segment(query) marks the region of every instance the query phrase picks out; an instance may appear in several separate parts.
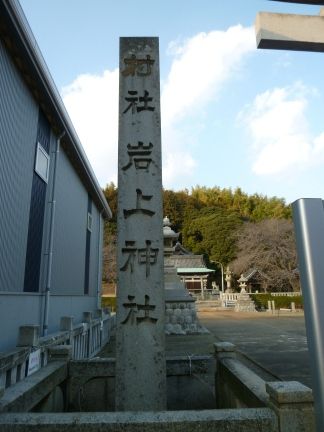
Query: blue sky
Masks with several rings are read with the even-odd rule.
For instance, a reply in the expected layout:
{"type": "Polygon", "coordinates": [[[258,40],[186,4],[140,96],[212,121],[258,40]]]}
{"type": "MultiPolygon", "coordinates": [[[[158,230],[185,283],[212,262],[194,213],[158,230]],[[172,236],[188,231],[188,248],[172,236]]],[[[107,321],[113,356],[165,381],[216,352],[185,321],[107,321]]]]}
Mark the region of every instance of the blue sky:
{"type": "Polygon", "coordinates": [[[117,179],[118,63],[119,36],[159,36],[160,42],[162,136],[164,187],[178,190],[199,185],[232,188],[241,187],[245,192],[285,198],[288,203],[302,197],[324,197],[324,54],[261,50],[256,49],[254,29],[254,22],[257,11],[287,12],[317,15],[320,7],[281,3],[265,0],[123,0],[21,0],[21,4],[95,172],[102,186],[117,179]]]}

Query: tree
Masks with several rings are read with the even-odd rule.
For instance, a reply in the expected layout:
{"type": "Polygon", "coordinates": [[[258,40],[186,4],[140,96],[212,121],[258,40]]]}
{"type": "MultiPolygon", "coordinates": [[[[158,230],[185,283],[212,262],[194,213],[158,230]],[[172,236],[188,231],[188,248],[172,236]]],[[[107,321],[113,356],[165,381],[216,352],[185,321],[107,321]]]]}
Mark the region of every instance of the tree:
{"type": "MultiPolygon", "coordinates": [[[[181,191],[163,190],[163,216],[168,216],[173,225],[174,231],[181,232],[183,245],[195,253],[204,254],[211,261],[219,261],[226,265],[232,261],[238,275],[251,267],[259,267],[271,276],[277,288],[290,287],[296,282],[291,272],[296,266],[295,248],[293,242],[291,218],[291,208],[285,204],[285,200],[275,197],[270,198],[257,194],[249,195],[237,187],[234,191],[229,188],[195,186],[190,192],[186,189],[181,191]],[[241,229],[242,220],[246,221],[241,229]],[[240,227],[239,235],[235,234],[240,227]],[[279,233],[276,238],[276,229],[279,233]]],[[[111,209],[113,216],[111,220],[105,223],[104,238],[104,280],[116,280],[116,244],[117,222],[117,186],[112,182],[107,185],[103,191],[111,209]]]]}
{"type": "Polygon", "coordinates": [[[104,228],[104,235],[103,258],[103,280],[107,282],[115,282],[117,277],[117,272],[116,255],[117,253],[116,248],[117,226],[117,198],[118,192],[117,188],[113,182],[111,182],[102,190],[105,196],[112,212],[112,220],[105,221],[104,228]]]}
{"type": "Polygon", "coordinates": [[[225,265],[235,258],[235,235],[237,228],[241,225],[241,220],[237,213],[230,212],[225,209],[217,207],[203,209],[199,211],[192,211],[189,218],[189,214],[184,222],[183,233],[183,245],[196,254],[203,254],[208,255],[210,261],[220,261],[225,265]]]}
{"type": "Polygon", "coordinates": [[[172,223],[174,229],[178,232],[182,230],[184,220],[187,212],[193,209],[201,208],[202,206],[195,198],[190,195],[188,190],[178,191],[177,192],[170,190],[163,190],[163,215],[168,217],[172,223]]]}
{"type": "Polygon", "coordinates": [[[106,282],[111,283],[115,283],[117,279],[117,254],[116,239],[116,235],[110,234],[106,240],[103,249],[103,270],[102,279],[106,282]]]}
{"type": "Polygon", "coordinates": [[[117,217],[117,206],[118,194],[118,190],[114,183],[110,181],[103,190],[103,192],[112,212],[112,218],[109,223],[116,227],[117,217]]]}
{"type": "Polygon", "coordinates": [[[237,257],[231,264],[232,269],[237,276],[252,268],[257,268],[267,274],[271,279],[272,289],[279,291],[294,290],[296,285],[296,277],[294,271],[297,266],[296,251],[292,221],[284,219],[268,219],[257,223],[245,222],[237,232],[237,257]]]}

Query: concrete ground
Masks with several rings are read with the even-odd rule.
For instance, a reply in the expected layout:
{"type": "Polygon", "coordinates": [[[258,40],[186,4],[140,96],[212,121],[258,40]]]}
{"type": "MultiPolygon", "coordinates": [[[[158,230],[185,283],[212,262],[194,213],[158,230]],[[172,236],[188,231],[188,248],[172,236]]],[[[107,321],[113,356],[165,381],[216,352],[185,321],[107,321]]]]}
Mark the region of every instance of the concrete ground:
{"type": "Polygon", "coordinates": [[[303,312],[270,315],[268,312],[240,313],[231,311],[216,311],[211,309],[199,312],[199,318],[201,323],[211,332],[211,336],[216,340],[231,342],[236,345],[239,350],[246,354],[255,361],[283,380],[297,380],[310,387],[312,387],[310,375],[309,356],[307,345],[304,317],[303,312]]]}
{"type": "MultiPolygon", "coordinates": [[[[302,312],[276,314],[272,315],[267,312],[256,312],[252,313],[217,310],[211,308],[198,311],[199,322],[211,332],[207,334],[182,336],[172,335],[166,337],[166,356],[185,355],[195,355],[213,354],[213,343],[219,341],[232,342],[243,353],[274,375],[284,380],[296,380],[312,388],[310,375],[309,358],[305,329],[304,316],[302,312]]],[[[115,356],[115,345],[113,339],[100,353],[101,358],[115,356]]]]}

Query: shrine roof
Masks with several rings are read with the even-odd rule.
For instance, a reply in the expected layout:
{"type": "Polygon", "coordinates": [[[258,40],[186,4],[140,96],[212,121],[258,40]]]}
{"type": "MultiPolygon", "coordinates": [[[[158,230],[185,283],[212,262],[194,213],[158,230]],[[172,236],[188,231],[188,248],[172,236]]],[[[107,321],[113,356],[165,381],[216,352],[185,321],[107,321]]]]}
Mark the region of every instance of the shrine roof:
{"type": "Polygon", "coordinates": [[[172,265],[177,268],[181,267],[182,268],[205,268],[206,266],[205,261],[204,263],[203,255],[185,254],[187,255],[172,255],[168,257],[165,259],[165,263],[168,264],[172,265]]]}
{"type": "Polygon", "coordinates": [[[172,255],[165,258],[165,265],[170,265],[176,267],[178,273],[196,273],[194,274],[211,273],[216,270],[208,269],[206,266],[203,255],[197,255],[192,254],[188,255],[172,255]]]}
{"type": "Polygon", "coordinates": [[[254,276],[258,274],[264,278],[269,280],[270,278],[270,277],[260,270],[256,268],[252,268],[243,273],[243,277],[247,279],[248,281],[254,277],[254,276]]]}

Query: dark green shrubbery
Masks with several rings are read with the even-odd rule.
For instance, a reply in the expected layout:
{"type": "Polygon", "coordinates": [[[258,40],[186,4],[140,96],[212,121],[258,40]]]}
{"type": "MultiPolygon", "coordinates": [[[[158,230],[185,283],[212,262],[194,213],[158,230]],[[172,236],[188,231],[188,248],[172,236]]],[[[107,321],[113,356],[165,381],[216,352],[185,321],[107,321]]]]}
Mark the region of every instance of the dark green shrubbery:
{"type": "Polygon", "coordinates": [[[268,301],[275,301],[275,309],[286,308],[290,308],[293,301],[296,308],[303,309],[303,300],[302,296],[273,296],[270,294],[250,294],[251,297],[255,304],[257,309],[268,309],[268,301]]]}
{"type": "Polygon", "coordinates": [[[101,304],[102,308],[109,308],[111,311],[112,312],[116,311],[116,297],[102,297],[101,300],[101,304]]]}

